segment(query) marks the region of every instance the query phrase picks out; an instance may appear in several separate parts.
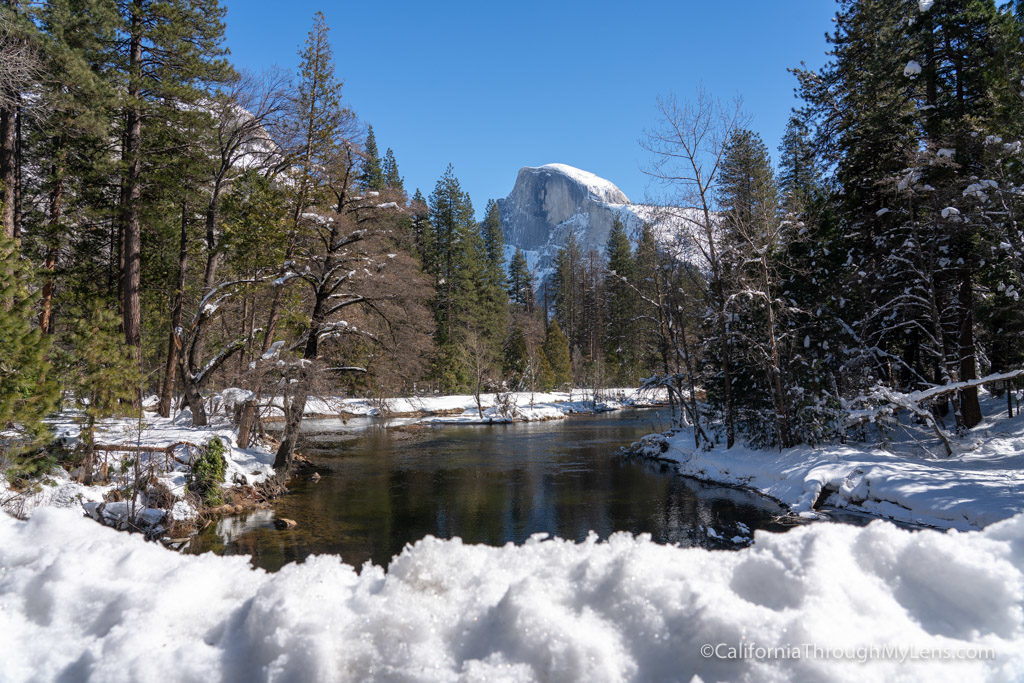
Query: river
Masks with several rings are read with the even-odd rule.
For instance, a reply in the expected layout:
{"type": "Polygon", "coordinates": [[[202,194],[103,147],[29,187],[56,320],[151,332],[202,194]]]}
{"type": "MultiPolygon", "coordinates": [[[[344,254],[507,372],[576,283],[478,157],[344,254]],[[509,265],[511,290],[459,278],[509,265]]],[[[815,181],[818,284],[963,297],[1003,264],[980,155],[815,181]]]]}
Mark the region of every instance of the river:
{"type": "Polygon", "coordinates": [[[781,506],[755,493],[697,482],[677,475],[661,464],[623,460],[618,449],[646,434],[668,427],[668,410],[625,410],[597,415],[579,415],[552,422],[387,429],[377,424],[337,433],[328,444],[306,451],[322,478],[314,483],[308,475],[292,480],[289,493],[275,503],[274,509],[223,518],[199,534],[188,551],[251,555],[253,564],[271,571],[312,554],[335,554],[356,567],[368,560],[383,566],[406,545],[428,535],[494,545],[520,543],[537,532],[580,541],[593,532],[602,539],[617,531],[649,534],[659,543],[724,548],[743,546],[753,529],[786,529],[781,506]],[[297,527],[280,531],[273,524],[274,516],[296,520],[297,527]]]}

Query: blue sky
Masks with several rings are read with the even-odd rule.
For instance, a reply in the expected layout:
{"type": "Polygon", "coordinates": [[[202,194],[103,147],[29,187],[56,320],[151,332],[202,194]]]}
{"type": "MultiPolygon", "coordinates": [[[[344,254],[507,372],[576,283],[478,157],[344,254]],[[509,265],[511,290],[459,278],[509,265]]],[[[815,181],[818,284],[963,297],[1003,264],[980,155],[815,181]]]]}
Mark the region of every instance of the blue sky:
{"type": "Polygon", "coordinates": [[[538,1],[503,2],[406,2],[370,3],[294,0],[221,0],[227,6],[227,43],[236,66],[257,70],[274,65],[294,70],[298,63],[297,51],[310,27],[314,11],[323,10],[330,26],[338,76],[344,81],[345,102],[374,127],[381,153],[392,146],[410,193],[418,186],[427,194],[450,161],[479,214],[488,199],[506,196],[520,167],[561,161],[611,179],[635,202],[656,191],[641,170],[648,159],[637,143],[645,128],[656,124],[655,99],[669,92],[686,99],[700,83],[722,99],[741,95],[753,126],[775,151],[793,104],[794,77],[785,70],[804,61],[813,68],[823,64],[835,3],[831,0],[695,0],[616,2],[538,1]]]}

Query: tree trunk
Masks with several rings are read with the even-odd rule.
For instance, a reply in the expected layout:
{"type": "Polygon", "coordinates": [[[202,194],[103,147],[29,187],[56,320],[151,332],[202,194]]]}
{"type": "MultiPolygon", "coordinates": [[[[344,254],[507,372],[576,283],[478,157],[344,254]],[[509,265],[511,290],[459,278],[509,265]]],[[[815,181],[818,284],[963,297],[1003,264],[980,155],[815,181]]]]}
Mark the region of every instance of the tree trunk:
{"type": "MultiPolygon", "coordinates": [[[[202,293],[204,297],[213,290],[216,284],[216,279],[220,258],[219,247],[216,234],[216,228],[221,182],[219,177],[215,182],[205,215],[205,225],[207,248],[207,259],[204,274],[202,293]]],[[[196,372],[201,364],[205,349],[206,327],[209,319],[201,315],[193,335],[193,339],[189,352],[189,365],[192,372],[196,372]]]]}
{"type": "Polygon", "coordinates": [[[185,362],[183,358],[179,358],[179,375],[181,379],[182,391],[186,402],[192,414],[193,426],[207,426],[208,420],[205,405],[199,386],[193,380],[185,366],[185,362]]]}
{"type": "Polygon", "coordinates": [[[238,412],[237,421],[238,432],[237,441],[238,448],[248,448],[252,440],[252,436],[255,429],[257,420],[256,405],[257,398],[253,398],[244,402],[238,412]]]}
{"type": "Polygon", "coordinates": [[[52,301],[55,282],[53,273],[55,269],[58,251],[58,237],[62,212],[63,186],[63,161],[65,154],[62,150],[57,156],[59,160],[53,169],[54,185],[51,193],[50,200],[47,250],[44,259],[44,269],[46,276],[42,289],[39,322],[40,328],[43,334],[50,334],[52,330],[52,301]]]}
{"type": "MultiPolygon", "coordinates": [[[[15,162],[13,207],[14,215],[14,238],[19,241],[23,224],[22,220],[23,156],[22,121],[23,115],[20,104],[15,110],[15,162]]],[[[20,93],[17,98],[20,103],[21,98],[20,93]]]]}
{"type": "Polygon", "coordinates": [[[180,331],[182,319],[184,291],[187,271],[187,259],[188,253],[187,246],[187,200],[183,199],[181,213],[180,241],[177,285],[171,319],[167,357],[163,384],[161,390],[159,409],[159,413],[162,417],[169,418],[173,397],[175,378],[182,347],[182,341],[180,331]]]}
{"type": "Polygon", "coordinates": [[[125,165],[125,183],[123,193],[123,219],[122,313],[125,341],[141,364],[141,315],[140,294],[141,272],[141,234],[140,211],[141,187],[141,114],[139,102],[140,90],[142,51],[141,29],[139,23],[142,0],[134,0],[130,29],[129,48],[129,82],[127,94],[126,126],[127,132],[122,159],[125,165]]]}
{"type": "Polygon", "coordinates": [[[16,114],[13,108],[0,111],[0,194],[0,223],[2,227],[4,238],[15,239],[15,202],[16,168],[15,154],[16,138],[16,114]]]}
{"type": "MultiPolygon", "coordinates": [[[[978,377],[974,335],[973,298],[971,276],[968,270],[964,269],[961,279],[959,291],[959,300],[961,312],[961,321],[959,338],[960,364],[960,381],[969,381],[978,377]]],[[[964,428],[970,429],[977,425],[982,420],[977,387],[970,387],[961,391],[959,398],[964,428]]]]}
{"type": "Polygon", "coordinates": [[[280,476],[285,476],[292,466],[294,455],[294,451],[297,441],[307,399],[306,391],[302,390],[294,396],[290,404],[285,409],[285,428],[283,436],[275,457],[274,468],[280,476]]]}

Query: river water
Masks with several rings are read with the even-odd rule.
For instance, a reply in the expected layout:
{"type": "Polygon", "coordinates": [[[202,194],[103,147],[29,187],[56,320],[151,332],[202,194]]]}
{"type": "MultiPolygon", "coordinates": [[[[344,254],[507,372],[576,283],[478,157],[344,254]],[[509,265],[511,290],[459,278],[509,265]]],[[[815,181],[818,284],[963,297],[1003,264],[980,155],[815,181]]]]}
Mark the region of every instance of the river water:
{"type": "Polygon", "coordinates": [[[368,560],[383,566],[406,545],[428,535],[494,545],[521,542],[539,532],[580,541],[593,532],[603,539],[615,531],[650,534],[659,543],[720,548],[743,546],[753,529],[780,530],[790,524],[780,519],[781,506],[752,492],[701,483],[675,475],[666,465],[623,460],[618,448],[668,426],[668,410],[626,410],[598,415],[574,416],[558,421],[486,426],[437,426],[406,430],[371,425],[353,433],[351,424],[307,452],[322,478],[315,483],[306,475],[289,484],[290,492],[275,503],[274,509],[225,518],[200,533],[188,551],[251,555],[253,564],[271,570],[313,554],[339,554],[344,562],[358,566],[368,560]],[[279,531],[273,524],[274,516],[296,520],[297,527],[279,531]]]}

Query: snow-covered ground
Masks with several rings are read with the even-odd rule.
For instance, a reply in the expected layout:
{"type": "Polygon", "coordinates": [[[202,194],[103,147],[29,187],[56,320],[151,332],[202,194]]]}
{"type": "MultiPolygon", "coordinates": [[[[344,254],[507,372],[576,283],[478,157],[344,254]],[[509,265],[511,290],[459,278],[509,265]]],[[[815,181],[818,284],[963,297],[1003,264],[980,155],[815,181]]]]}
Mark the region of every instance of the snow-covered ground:
{"type": "Polygon", "coordinates": [[[754,450],[742,447],[695,452],[691,431],[680,432],[671,437],[647,436],[639,450],[645,454],[675,462],[680,473],[703,480],[750,487],[782,502],[798,513],[813,515],[812,506],[821,501],[825,506],[860,511],[905,522],[965,530],[980,528],[1024,512],[1024,417],[1006,418],[999,401],[984,394],[983,405],[987,418],[963,439],[954,442],[955,452],[950,458],[930,452],[906,433],[896,436],[885,447],[860,444],[805,446],[783,450],[754,450]]]}
{"type": "Polygon", "coordinates": [[[577,389],[567,392],[513,392],[503,395],[513,408],[510,415],[503,415],[495,409],[496,395],[489,392],[481,395],[481,402],[485,410],[484,418],[480,417],[475,398],[472,394],[376,399],[348,398],[309,398],[304,413],[311,417],[328,417],[338,415],[375,417],[398,416],[425,416],[427,422],[481,423],[559,419],[570,413],[609,411],[631,406],[650,405],[666,400],[664,395],[654,391],[640,392],[634,388],[601,389],[595,402],[593,391],[577,389]]]}
{"type": "MultiPolygon", "coordinates": [[[[238,483],[253,484],[264,480],[273,474],[273,454],[260,448],[242,449],[237,447],[233,428],[223,421],[209,427],[193,427],[188,413],[183,414],[176,420],[161,418],[154,413],[146,412],[142,422],[130,419],[110,419],[100,421],[97,426],[96,444],[161,449],[180,443],[203,447],[213,438],[220,438],[225,445],[226,470],[224,484],[229,486],[238,483]]],[[[0,471],[0,510],[26,517],[39,507],[52,507],[81,509],[82,504],[99,503],[117,484],[117,474],[125,457],[134,457],[133,452],[97,452],[98,463],[107,462],[112,482],[88,486],[80,484],[65,471],[58,468],[45,477],[36,491],[16,496],[0,471]]],[[[156,477],[176,497],[185,497],[187,466],[166,459],[162,453],[145,453],[142,458],[145,464],[152,458],[157,467],[156,477]]],[[[56,437],[70,447],[80,439],[82,422],[80,415],[68,411],[48,421],[56,437]]],[[[187,516],[195,513],[179,506],[179,514],[187,516]]],[[[187,451],[177,450],[178,457],[184,459],[187,451]]]]}
{"type": "Polygon", "coordinates": [[[507,680],[607,681],[640,680],[843,680],[1016,681],[1024,675],[1024,515],[979,532],[909,532],[880,521],[864,527],[820,523],[777,535],[757,532],[755,546],[735,552],[682,549],[619,533],[606,542],[534,539],[522,546],[491,547],[425,538],[407,549],[385,570],[367,564],[360,572],[333,556],[314,557],[271,574],[250,567],[245,557],[184,556],[89,522],[69,510],[41,510],[27,522],[0,517],[0,680],[174,681],[179,680],[507,680]]]}

